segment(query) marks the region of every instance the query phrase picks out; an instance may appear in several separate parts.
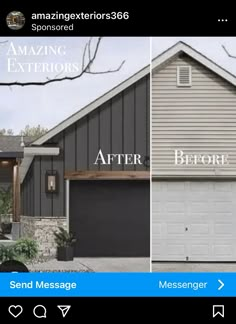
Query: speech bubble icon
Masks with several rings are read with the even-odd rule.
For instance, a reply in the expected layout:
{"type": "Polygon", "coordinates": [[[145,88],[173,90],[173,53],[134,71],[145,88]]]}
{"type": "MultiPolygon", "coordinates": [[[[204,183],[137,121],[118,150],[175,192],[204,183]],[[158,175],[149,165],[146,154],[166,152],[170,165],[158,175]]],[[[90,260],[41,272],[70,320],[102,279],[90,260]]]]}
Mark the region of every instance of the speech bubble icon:
{"type": "Polygon", "coordinates": [[[42,305],[38,305],[34,307],[33,312],[34,316],[37,318],[46,318],[47,311],[46,308],[42,305]]]}

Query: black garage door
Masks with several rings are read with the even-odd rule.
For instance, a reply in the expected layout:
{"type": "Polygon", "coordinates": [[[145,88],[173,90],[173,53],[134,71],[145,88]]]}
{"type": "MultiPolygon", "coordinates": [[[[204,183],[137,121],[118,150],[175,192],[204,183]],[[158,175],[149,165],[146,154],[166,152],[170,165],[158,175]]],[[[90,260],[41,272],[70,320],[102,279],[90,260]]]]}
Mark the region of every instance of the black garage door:
{"type": "Polygon", "coordinates": [[[149,181],[132,181],[116,180],[92,181],[83,180],[79,181],[70,181],[70,230],[76,234],[77,240],[75,251],[76,256],[93,257],[141,257],[150,255],[150,196],[149,181]]]}

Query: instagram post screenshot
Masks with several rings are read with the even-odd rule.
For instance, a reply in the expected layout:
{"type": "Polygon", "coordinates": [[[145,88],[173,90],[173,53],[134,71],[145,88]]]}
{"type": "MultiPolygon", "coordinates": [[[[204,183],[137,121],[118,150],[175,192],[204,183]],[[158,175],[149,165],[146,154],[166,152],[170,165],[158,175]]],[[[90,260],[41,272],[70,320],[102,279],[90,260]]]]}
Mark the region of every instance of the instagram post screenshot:
{"type": "Polygon", "coordinates": [[[194,319],[209,322],[230,322],[233,316],[236,292],[236,41],[234,33],[236,20],[228,14],[201,14],[200,25],[198,11],[187,16],[180,10],[177,17],[155,15],[155,7],[104,6],[67,5],[62,8],[11,6],[0,11],[0,286],[1,317],[9,322],[42,320],[47,321],[70,322],[86,315],[92,320],[111,321],[115,312],[117,321],[151,319],[148,309],[157,308],[158,315],[163,321],[180,320],[187,323],[194,319]]]}

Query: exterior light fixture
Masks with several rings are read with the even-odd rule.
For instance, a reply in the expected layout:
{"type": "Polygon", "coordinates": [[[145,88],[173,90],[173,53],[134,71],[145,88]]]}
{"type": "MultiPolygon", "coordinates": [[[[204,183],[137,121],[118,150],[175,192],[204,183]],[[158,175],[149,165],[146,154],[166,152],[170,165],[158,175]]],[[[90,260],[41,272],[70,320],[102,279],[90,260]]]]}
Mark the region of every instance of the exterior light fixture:
{"type": "Polygon", "coordinates": [[[58,191],[58,175],[57,171],[46,171],[45,178],[45,189],[46,193],[57,193],[58,191]]]}
{"type": "Polygon", "coordinates": [[[9,161],[4,160],[0,162],[2,163],[1,164],[5,166],[9,165],[9,161]]]}

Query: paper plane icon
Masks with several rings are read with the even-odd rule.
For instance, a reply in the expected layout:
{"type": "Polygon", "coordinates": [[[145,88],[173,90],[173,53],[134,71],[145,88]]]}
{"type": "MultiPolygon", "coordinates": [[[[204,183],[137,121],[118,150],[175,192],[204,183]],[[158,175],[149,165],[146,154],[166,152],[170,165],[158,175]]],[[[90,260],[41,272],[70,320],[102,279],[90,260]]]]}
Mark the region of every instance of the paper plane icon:
{"type": "Polygon", "coordinates": [[[67,314],[71,307],[71,305],[57,305],[57,307],[61,310],[62,314],[63,319],[67,314]]]}

